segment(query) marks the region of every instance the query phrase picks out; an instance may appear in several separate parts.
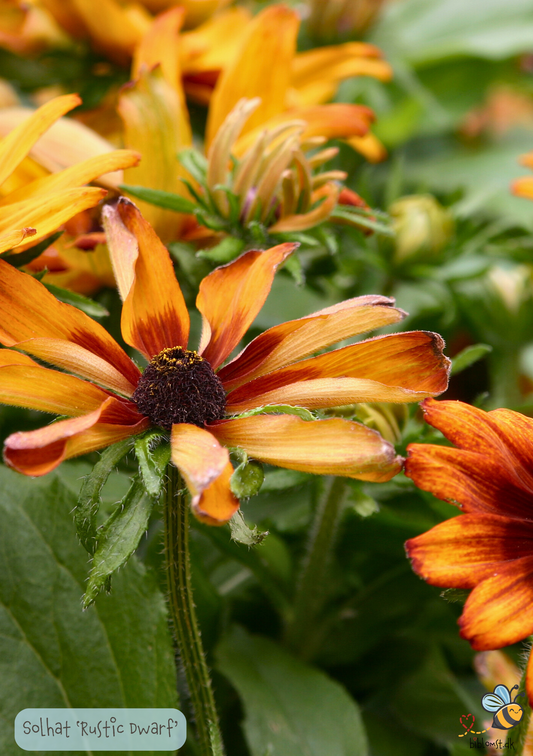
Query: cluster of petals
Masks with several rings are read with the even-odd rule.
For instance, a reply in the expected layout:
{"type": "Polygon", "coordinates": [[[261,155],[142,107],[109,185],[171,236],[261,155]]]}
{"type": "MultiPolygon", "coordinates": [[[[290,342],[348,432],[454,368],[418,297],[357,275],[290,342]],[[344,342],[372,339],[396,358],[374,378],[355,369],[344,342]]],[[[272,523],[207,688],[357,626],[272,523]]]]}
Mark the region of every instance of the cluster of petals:
{"type": "MultiPolygon", "coordinates": [[[[443,342],[437,334],[418,331],[380,336],[310,358],[312,354],[346,338],[400,321],[406,314],[392,306],[394,301],[380,296],[364,296],[339,303],[314,314],[270,328],[248,344],[231,362],[223,364],[235,349],[265,302],[276,270],[295,248],[287,242],[265,251],[248,251],[230,264],[212,271],[201,283],[196,305],[204,321],[199,353],[217,373],[226,393],[226,417],[201,428],[185,422],[171,426],[171,458],[186,480],[196,515],[216,524],[228,520],[239,505],[228,484],[232,471],[227,447],[242,447],[250,456],[271,464],[311,473],[339,475],[374,481],[388,480],[400,470],[402,461],[392,446],[376,432],[360,424],[337,418],[306,421],[295,415],[263,414],[244,417],[230,417],[266,405],[294,405],[317,409],[357,402],[413,402],[442,392],[447,386],[449,362],[442,354],[443,342]]],[[[5,442],[4,461],[21,473],[36,476],[52,471],[62,460],[104,447],[145,430],[152,425],[131,399],[142,372],[105,329],[79,310],[56,300],[38,281],[0,261],[0,342],[10,348],[0,350],[0,401],[70,417],[34,431],[14,433],[5,442]],[[32,357],[66,371],[62,372],[38,364],[32,357]]],[[[104,209],[104,222],[118,286],[123,302],[121,325],[123,339],[149,360],[168,347],[188,347],[189,315],[166,248],[132,202],[123,200],[104,209]]]]}
{"type": "MultiPolygon", "coordinates": [[[[487,412],[461,402],[427,399],[423,403],[426,421],[444,434],[457,448],[428,444],[410,444],[405,472],[419,487],[460,506],[463,514],[441,523],[426,533],[407,541],[406,547],[415,571],[429,583],[436,586],[471,590],[459,621],[461,636],[470,641],[474,649],[482,651],[498,648],[523,640],[533,632],[533,419],[511,410],[501,409],[487,412]]],[[[527,688],[529,699],[533,702],[533,661],[529,659],[527,688]]]]}

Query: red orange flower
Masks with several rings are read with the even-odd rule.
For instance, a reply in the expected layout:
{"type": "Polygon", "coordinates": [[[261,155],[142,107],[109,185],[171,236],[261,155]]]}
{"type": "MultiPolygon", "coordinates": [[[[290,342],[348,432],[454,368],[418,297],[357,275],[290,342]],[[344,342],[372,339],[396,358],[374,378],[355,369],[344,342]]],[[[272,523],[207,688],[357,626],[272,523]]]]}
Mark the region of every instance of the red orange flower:
{"type": "MultiPolygon", "coordinates": [[[[419,487],[432,493],[439,498],[457,503],[465,514],[441,523],[426,533],[408,541],[406,547],[416,572],[432,585],[454,588],[472,589],[459,621],[461,634],[477,650],[488,650],[502,647],[524,639],[533,632],[533,419],[507,409],[486,412],[463,403],[428,399],[422,404],[427,422],[440,430],[457,448],[424,444],[411,444],[405,472],[419,487]]],[[[530,657],[527,688],[530,701],[533,701],[533,662],[530,657]]]]}
{"type": "Polygon", "coordinates": [[[229,265],[215,270],[202,281],[196,303],[204,321],[199,353],[188,351],[189,315],[166,248],[132,203],[122,199],[117,206],[105,208],[105,224],[117,283],[124,302],[121,323],[123,339],[150,361],[144,374],[101,326],[77,309],[59,302],[36,280],[0,261],[0,342],[13,349],[0,350],[0,398],[2,402],[71,416],[39,430],[12,434],[6,441],[4,456],[8,465],[27,475],[44,475],[67,458],[104,447],[158,424],[170,430],[172,461],[180,470],[192,494],[192,505],[196,515],[216,524],[228,520],[239,505],[228,484],[232,471],[227,447],[241,447],[252,457],[275,465],[313,473],[339,475],[373,481],[388,480],[401,469],[401,460],[376,431],[338,417],[308,422],[293,414],[257,414],[266,405],[295,405],[315,409],[365,401],[415,402],[447,388],[448,361],[442,354],[443,341],[438,335],[425,332],[408,332],[377,337],[309,359],[309,355],[350,336],[400,321],[406,314],[392,306],[393,300],[378,296],[359,297],[269,329],[250,343],[233,361],[223,365],[254,320],[268,294],[277,268],[296,246],[285,243],[263,252],[250,250],[229,265]],[[27,354],[66,370],[75,376],[37,365],[27,354]],[[251,417],[230,416],[255,410],[251,417]]]}

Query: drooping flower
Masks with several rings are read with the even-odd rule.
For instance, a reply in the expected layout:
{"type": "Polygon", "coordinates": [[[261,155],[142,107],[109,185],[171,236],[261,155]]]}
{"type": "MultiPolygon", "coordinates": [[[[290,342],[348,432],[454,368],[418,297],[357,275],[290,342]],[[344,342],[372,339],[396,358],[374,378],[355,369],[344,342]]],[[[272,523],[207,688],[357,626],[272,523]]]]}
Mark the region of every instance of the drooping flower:
{"type": "MultiPolygon", "coordinates": [[[[533,632],[533,419],[511,410],[501,409],[487,412],[460,402],[427,400],[422,404],[427,422],[441,431],[457,448],[427,444],[410,444],[405,472],[419,487],[459,506],[464,514],[441,523],[426,533],[409,540],[406,545],[414,570],[432,585],[450,588],[472,589],[459,620],[461,637],[469,640],[474,649],[482,651],[500,648],[524,639],[533,632]]],[[[527,688],[529,699],[533,702],[533,657],[529,659],[527,688]]]]}
{"type": "Polygon", "coordinates": [[[81,100],[77,95],[66,95],[54,99],[25,118],[4,137],[0,144],[0,253],[13,247],[18,252],[46,237],[79,212],[97,205],[107,193],[105,189],[83,186],[104,174],[134,165],[139,161],[139,154],[126,150],[118,150],[97,154],[56,173],[49,174],[42,169],[28,180],[22,165],[37,141],[62,115],[80,104],[81,100]],[[31,236],[29,243],[24,241],[31,236]]]}
{"type": "Polygon", "coordinates": [[[338,418],[307,421],[293,414],[258,414],[264,406],[294,405],[315,409],[362,401],[414,402],[446,390],[449,362],[442,354],[442,338],[429,332],[407,332],[373,338],[313,358],[308,356],[345,338],[400,321],[405,315],[386,297],[368,296],[347,300],[306,317],[271,328],[252,341],[235,359],[224,365],[258,313],[270,289],[276,269],[294,249],[294,244],[282,244],[265,251],[249,251],[227,266],[214,270],[201,284],[197,302],[204,324],[198,353],[188,349],[189,315],[167,251],[133,204],[122,199],[116,207],[106,207],[105,223],[119,290],[124,301],[121,324],[124,339],[150,362],[143,373],[104,329],[79,310],[57,301],[40,283],[0,261],[0,342],[11,349],[0,350],[0,401],[69,416],[40,430],[12,434],[6,441],[4,455],[7,464],[27,475],[42,475],[54,469],[62,460],[104,447],[157,425],[170,432],[173,463],[181,470],[192,495],[192,505],[196,515],[215,523],[227,521],[239,505],[229,486],[232,468],[227,447],[241,447],[252,457],[274,465],[319,474],[333,474],[373,481],[388,480],[401,469],[401,459],[378,433],[362,425],[338,418]],[[39,366],[28,354],[69,372],[39,366]],[[251,410],[251,416],[231,417],[251,410]]]}

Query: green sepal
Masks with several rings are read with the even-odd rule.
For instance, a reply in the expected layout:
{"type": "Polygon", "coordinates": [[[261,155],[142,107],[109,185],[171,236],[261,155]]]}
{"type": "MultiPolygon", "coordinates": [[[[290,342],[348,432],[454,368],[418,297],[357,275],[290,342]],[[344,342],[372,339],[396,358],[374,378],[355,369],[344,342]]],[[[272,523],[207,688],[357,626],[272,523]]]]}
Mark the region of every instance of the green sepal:
{"type": "Polygon", "coordinates": [[[451,375],[456,375],[472,365],[492,351],[492,347],[489,345],[480,343],[465,348],[457,355],[453,358],[452,363],[451,375]]]}
{"type": "Polygon", "coordinates": [[[75,307],[91,317],[102,317],[110,315],[108,310],[99,303],[89,298],[66,289],[64,289],[48,283],[42,282],[46,289],[59,300],[75,307]]]}
{"type": "Polygon", "coordinates": [[[302,286],[305,282],[305,277],[301,261],[299,257],[295,253],[293,255],[287,258],[284,264],[285,269],[289,272],[298,286],[302,286]]]}
{"type": "MultiPolygon", "coordinates": [[[[369,211],[362,211],[358,209],[352,208],[348,210],[346,205],[341,208],[338,204],[331,214],[328,220],[333,221],[338,220],[342,220],[357,228],[362,228],[371,230],[379,234],[390,237],[395,237],[395,232],[392,227],[386,225],[373,220],[364,215],[369,211]]],[[[372,212],[373,216],[376,213],[372,212]]]]}
{"type": "Polygon", "coordinates": [[[80,541],[89,554],[93,555],[96,547],[96,517],[99,510],[102,490],[110,474],[117,464],[128,452],[132,445],[132,439],[128,438],[106,448],[102,453],[100,458],[89,475],[86,476],[81,488],[74,514],[74,518],[78,537],[80,541]]]}
{"type": "Polygon", "coordinates": [[[238,498],[248,498],[255,495],[260,491],[264,478],[263,465],[258,461],[252,460],[250,461],[243,461],[234,471],[230,479],[230,488],[233,494],[238,498]]]}
{"type": "Polygon", "coordinates": [[[197,182],[202,185],[205,185],[208,166],[208,161],[202,154],[193,148],[185,148],[178,152],[177,157],[180,163],[197,182]]]}
{"type": "Polygon", "coordinates": [[[222,191],[226,195],[230,209],[229,214],[229,222],[232,224],[239,224],[241,209],[239,196],[232,192],[230,187],[222,184],[213,186],[213,191],[222,191]]]}
{"type": "Polygon", "coordinates": [[[296,242],[309,247],[313,247],[320,246],[321,241],[314,236],[301,232],[285,232],[281,233],[274,233],[270,234],[280,243],[287,242],[296,242]]]}
{"type": "Polygon", "coordinates": [[[31,262],[38,257],[64,233],[61,231],[53,234],[47,237],[35,245],[21,252],[13,252],[13,250],[8,250],[0,254],[0,258],[13,266],[18,268],[31,262]]]}
{"type": "Polygon", "coordinates": [[[119,188],[123,191],[139,199],[147,202],[153,205],[180,213],[194,213],[197,207],[195,203],[174,193],[161,190],[157,190],[141,186],[131,185],[121,185],[119,188]]]}
{"type": "Polygon", "coordinates": [[[201,250],[196,255],[198,258],[205,259],[218,264],[222,264],[227,263],[235,259],[241,253],[246,243],[242,240],[232,236],[228,236],[215,246],[209,249],[201,250]]]}
{"type": "Polygon", "coordinates": [[[110,584],[109,579],[116,570],[126,563],[137,547],[143,534],[147,529],[150,516],[155,502],[155,498],[147,495],[140,475],[136,475],[133,479],[129,491],[113,513],[97,532],[97,547],[94,553],[92,567],[83,601],[83,607],[86,608],[92,604],[102,589],[109,590],[110,584]]]}
{"type": "Polygon", "coordinates": [[[239,419],[253,416],[261,414],[288,414],[295,415],[306,421],[313,421],[318,418],[309,410],[303,407],[288,405],[265,405],[232,416],[233,419],[239,419]]]}
{"type": "Polygon", "coordinates": [[[257,526],[250,527],[245,521],[241,511],[239,509],[229,521],[231,535],[231,539],[236,542],[249,546],[249,547],[258,545],[269,535],[268,531],[263,532],[258,529],[257,526]]]}
{"type": "Polygon", "coordinates": [[[197,208],[195,215],[199,223],[212,230],[217,231],[226,231],[228,228],[228,222],[220,217],[197,208]]]}
{"type": "Polygon", "coordinates": [[[171,449],[169,444],[160,442],[166,440],[166,436],[157,430],[152,430],[147,433],[135,439],[135,451],[143,483],[147,493],[151,496],[158,497],[160,494],[165,474],[166,468],[170,460],[171,449]]]}
{"type": "Polygon", "coordinates": [[[464,604],[470,594],[471,590],[451,588],[450,589],[446,589],[440,594],[443,599],[450,603],[457,603],[464,604]]]}

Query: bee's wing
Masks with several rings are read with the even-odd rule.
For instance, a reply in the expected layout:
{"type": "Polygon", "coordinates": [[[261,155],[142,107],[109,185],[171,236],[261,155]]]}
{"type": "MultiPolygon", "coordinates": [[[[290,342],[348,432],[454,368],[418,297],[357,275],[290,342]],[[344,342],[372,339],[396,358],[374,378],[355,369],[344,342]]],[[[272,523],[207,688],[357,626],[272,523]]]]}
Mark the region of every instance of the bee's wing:
{"type": "Polygon", "coordinates": [[[505,705],[505,703],[500,696],[494,693],[490,693],[483,696],[482,700],[482,704],[483,708],[487,711],[495,712],[505,705]]]}
{"type": "Polygon", "coordinates": [[[506,705],[511,702],[510,693],[508,689],[505,685],[500,684],[496,686],[493,692],[494,695],[500,697],[506,705]]]}

